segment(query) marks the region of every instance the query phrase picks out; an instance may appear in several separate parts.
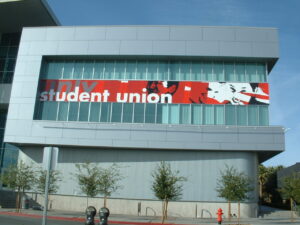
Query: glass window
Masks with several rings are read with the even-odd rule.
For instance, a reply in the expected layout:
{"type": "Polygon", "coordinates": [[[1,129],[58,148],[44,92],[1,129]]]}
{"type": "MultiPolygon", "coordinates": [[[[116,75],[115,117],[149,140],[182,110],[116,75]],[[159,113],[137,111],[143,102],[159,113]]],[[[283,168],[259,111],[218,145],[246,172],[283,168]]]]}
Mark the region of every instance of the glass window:
{"type": "Polygon", "coordinates": [[[93,78],[94,66],[94,62],[92,61],[86,61],[84,65],[83,79],[91,79],[93,78]]]}
{"type": "Polygon", "coordinates": [[[236,63],[235,66],[235,70],[237,81],[244,82],[246,81],[245,74],[245,64],[243,63],[236,63]]]}
{"type": "Polygon", "coordinates": [[[202,105],[194,104],[192,104],[192,124],[202,124],[203,113],[202,110],[202,105]]]}
{"type": "Polygon", "coordinates": [[[79,102],[70,102],[69,106],[68,121],[77,121],[78,119],[78,118],[79,102]]]}
{"type": "Polygon", "coordinates": [[[269,124],[269,117],[268,106],[258,106],[259,110],[259,125],[262,126],[268,126],[269,124]]]}
{"type": "Polygon", "coordinates": [[[179,81],[180,79],[180,63],[178,62],[171,62],[170,65],[170,78],[168,79],[173,80],[179,81]]]}
{"type": "Polygon", "coordinates": [[[47,66],[46,72],[47,76],[44,76],[51,79],[60,79],[62,75],[62,73],[63,63],[55,61],[52,61],[48,63],[47,66]]]}
{"type": "Polygon", "coordinates": [[[145,120],[145,123],[155,123],[156,106],[156,104],[146,104],[145,120]]]}
{"type": "Polygon", "coordinates": [[[111,122],[121,122],[122,110],[122,104],[120,103],[112,103],[112,113],[111,122]]]}
{"type": "Polygon", "coordinates": [[[145,61],[138,61],[137,65],[136,78],[138,80],[143,80],[147,79],[147,62],[145,61]]]}
{"type": "Polygon", "coordinates": [[[236,107],[232,105],[226,105],[225,112],[225,124],[228,125],[236,125],[236,107]]]}
{"type": "Polygon", "coordinates": [[[213,125],[214,123],[214,106],[212,105],[203,105],[203,124],[208,125],[213,125]]]}
{"type": "Polygon", "coordinates": [[[247,63],[246,66],[246,75],[249,81],[252,82],[258,82],[258,78],[256,72],[256,63],[247,63]]]}
{"type": "Polygon", "coordinates": [[[147,76],[147,80],[157,80],[158,70],[158,64],[157,62],[149,61],[148,63],[147,76]]]}
{"type": "Polygon", "coordinates": [[[79,120],[80,121],[87,121],[89,120],[88,116],[89,118],[89,110],[90,102],[80,102],[79,120]]]}
{"type": "Polygon", "coordinates": [[[125,78],[126,66],[126,62],[124,61],[117,61],[119,62],[115,63],[115,69],[114,74],[115,74],[113,79],[117,79],[121,80],[124,79],[128,79],[126,78],[125,78]]]}
{"type": "Polygon", "coordinates": [[[259,125],[258,118],[258,107],[254,105],[250,105],[246,108],[248,108],[248,125],[251,126],[257,126],[259,125]]]}
{"type": "Polygon", "coordinates": [[[193,62],[191,65],[191,80],[194,81],[200,81],[201,79],[201,71],[202,71],[201,67],[201,63],[197,62],[193,62]]]}
{"type": "Polygon", "coordinates": [[[124,103],[123,108],[123,123],[132,123],[133,113],[133,103],[124,103]]]}
{"type": "Polygon", "coordinates": [[[169,123],[172,124],[179,124],[179,105],[177,104],[170,104],[169,107],[169,123]]]}
{"type": "Polygon", "coordinates": [[[212,63],[210,62],[206,62],[202,64],[203,72],[203,80],[210,81],[214,81],[214,79],[212,69],[212,63]]]}
{"type": "MultiPolygon", "coordinates": [[[[9,59],[8,61],[6,70],[9,71],[14,71],[16,59],[9,59]]],[[[61,75],[61,74],[62,73],[58,74],[61,75]]]]}
{"type": "Polygon", "coordinates": [[[223,125],[225,124],[225,120],[224,105],[215,105],[215,124],[218,125],[223,125]]]}
{"type": "Polygon", "coordinates": [[[135,103],[134,106],[134,123],[144,123],[144,118],[145,108],[145,104],[141,103],[135,103]]]}
{"type": "Polygon", "coordinates": [[[100,111],[101,103],[97,102],[91,102],[90,105],[90,114],[89,121],[94,122],[99,122],[100,116],[100,111]]]}
{"type": "Polygon", "coordinates": [[[159,62],[158,65],[158,80],[162,81],[167,80],[168,80],[168,62],[159,62]]]}
{"type": "Polygon", "coordinates": [[[125,80],[134,80],[136,75],[137,65],[136,61],[127,61],[126,66],[126,73],[125,80]]]}
{"type": "Polygon", "coordinates": [[[247,121],[248,115],[247,110],[247,106],[238,106],[236,107],[237,113],[237,125],[243,126],[247,126],[247,121]]]}
{"type": "Polygon", "coordinates": [[[84,62],[82,61],[76,61],[75,64],[74,68],[73,79],[82,79],[83,74],[84,62]]]}
{"type": "Polygon", "coordinates": [[[114,79],[114,65],[115,65],[114,61],[106,61],[105,63],[104,78],[105,79],[114,79]]]}
{"type": "Polygon", "coordinates": [[[188,82],[191,78],[190,67],[190,63],[188,62],[183,62],[181,63],[180,74],[180,80],[188,80],[188,82]]]}
{"type": "Polygon", "coordinates": [[[101,105],[101,109],[100,122],[110,122],[111,110],[111,103],[107,102],[103,102],[101,105]]]}
{"type": "Polygon", "coordinates": [[[180,124],[191,124],[191,105],[187,104],[181,105],[180,106],[180,124]]]}
{"type": "Polygon", "coordinates": [[[235,81],[236,79],[235,80],[234,68],[234,64],[232,63],[225,63],[224,65],[225,77],[225,81],[235,81]]]}
{"type": "Polygon", "coordinates": [[[264,82],[268,81],[266,79],[266,71],[265,64],[263,63],[257,63],[257,69],[258,81],[260,82],[264,82]]]}
{"type": "Polygon", "coordinates": [[[103,79],[104,77],[105,63],[101,61],[97,61],[95,62],[94,71],[94,77],[92,78],[97,79],[103,79]]]}
{"type": "Polygon", "coordinates": [[[55,102],[49,101],[47,102],[43,102],[42,118],[40,119],[45,120],[56,120],[58,104],[58,102],[55,102]]]}
{"type": "Polygon", "coordinates": [[[224,67],[223,63],[221,63],[217,62],[219,63],[214,63],[213,67],[213,71],[215,79],[215,81],[216,81],[220,82],[225,81],[224,71],[224,67]]]}
{"type": "Polygon", "coordinates": [[[69,103],[67,102],[59,102],[59,107],[58,116],[57,120],[60,121],[67,121],[68,113],[68,107],[69,103]]]}
{"type": "Polygon", "coordinates": [[[74,62],[72,61],[66,61],[64,62],[63,73],[63,79],[73,79],[73,78],[74,62]]]}

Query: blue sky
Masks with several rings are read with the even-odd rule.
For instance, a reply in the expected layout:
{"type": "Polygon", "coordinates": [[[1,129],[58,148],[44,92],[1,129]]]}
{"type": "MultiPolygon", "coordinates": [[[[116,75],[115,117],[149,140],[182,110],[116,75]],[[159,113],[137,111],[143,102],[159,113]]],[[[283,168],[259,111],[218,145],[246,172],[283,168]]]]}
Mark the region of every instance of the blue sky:
{"type": "Polygon", "coordinates": [[[288,166],[300,161],[300,105],[298,99],[300,102],[300,7],[300,0],[198,0],[47,0],[52,9],[58,18],[62,25],[190,25],[213,26],[236,26],[275,27],[279,29],[280,49],[280,59],[272,71],[269,78],[271,95],[270,116],[270,125],[283,125],[286,129],[286,151],[263,163],[268,166],[273,165],[283,165],[288,166]]]}

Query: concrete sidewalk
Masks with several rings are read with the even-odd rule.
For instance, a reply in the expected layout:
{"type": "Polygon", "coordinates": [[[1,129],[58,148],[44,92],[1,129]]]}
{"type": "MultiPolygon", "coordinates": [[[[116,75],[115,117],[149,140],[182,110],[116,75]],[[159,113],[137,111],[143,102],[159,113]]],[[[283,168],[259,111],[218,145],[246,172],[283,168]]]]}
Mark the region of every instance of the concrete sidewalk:
{"type": "MultiPolygon", "coordinates": [[[[122,215],[118,215],[114,214],[109,217],[109,224],[121,224],[144,225],[148,224],[155,225],[161,224],[160,217],[142,216],[122,215]]],[[[246,219],[241,219],[240,224],[247,225],[272,225],[282,225],[291,224],[300,225],[300,221],[298,217],[292,224],[288,218],[248,218],[246,219]]],[[[84,212],[77,212],[50,210],[52,211],[48,211],[48,215],[49,219],[59,220],[80,221],[84,224],[85,218],[84,212]]],[[[190,225],[197,224],[202,225],[217,224],[216,219],[203,219],[171,217],[166,221],[166,225],[175,224],[185,224],[190,225]]],[[[0,214],[4,215],[19,216],[28,217],[41,218],[43,213],[44,212],[40,211],[29,209],[22,209],[21,213],[16,213],[14,209],[0,209],[0,214]]],[[[222,223],[227,225],[232,224],[237,224],[237,219],[235,218],[230,222],[226,220],[222,223]]],[[[98,215],[96,219],[98,220],[98,215]]]]}

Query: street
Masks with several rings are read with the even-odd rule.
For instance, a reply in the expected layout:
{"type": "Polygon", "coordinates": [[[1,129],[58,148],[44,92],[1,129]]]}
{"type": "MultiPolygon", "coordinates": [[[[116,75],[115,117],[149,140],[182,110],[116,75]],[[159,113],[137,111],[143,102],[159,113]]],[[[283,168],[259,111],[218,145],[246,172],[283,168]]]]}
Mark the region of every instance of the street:
{"type": "MultiPolygon", "coordinates": [[[[41,225],[42,223],[42,218],[23,217],[18,216],[4,215],[0,215],[0,225],[41,225]]],[[[48,225],[83,225],[84,223],[85,222],[72,221],[54,220],[48,219],[47,224],[48,225]]]]}

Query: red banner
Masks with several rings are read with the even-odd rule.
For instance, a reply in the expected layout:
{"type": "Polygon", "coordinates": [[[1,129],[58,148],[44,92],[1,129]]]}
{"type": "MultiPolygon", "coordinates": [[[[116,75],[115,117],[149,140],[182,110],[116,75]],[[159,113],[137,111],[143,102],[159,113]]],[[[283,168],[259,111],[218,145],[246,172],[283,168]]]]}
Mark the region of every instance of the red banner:
{"type": "Polygon", "coordinates": [[[195,103],[198,104],[231,104],[235,105],[258,104],[269,104],[269,88],[268,83],[238,83],[216,82],[173,81],[140,81],[132,80],[128,81],[112,80],[41,80],[39,96],[40,101],[57,101],[80,102],[106,102],[149,103],[187,104],[195,103]]]}

